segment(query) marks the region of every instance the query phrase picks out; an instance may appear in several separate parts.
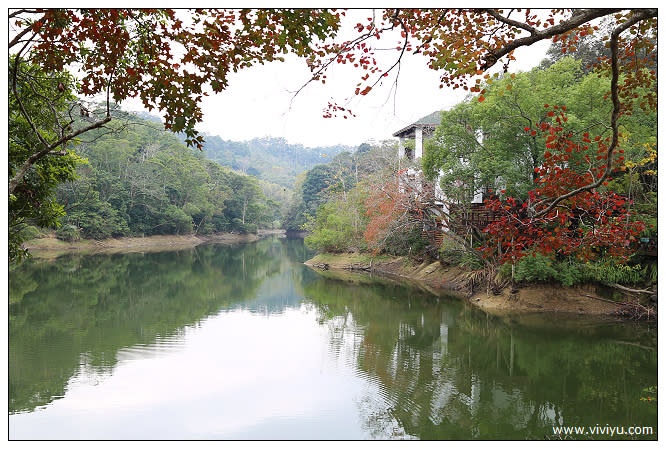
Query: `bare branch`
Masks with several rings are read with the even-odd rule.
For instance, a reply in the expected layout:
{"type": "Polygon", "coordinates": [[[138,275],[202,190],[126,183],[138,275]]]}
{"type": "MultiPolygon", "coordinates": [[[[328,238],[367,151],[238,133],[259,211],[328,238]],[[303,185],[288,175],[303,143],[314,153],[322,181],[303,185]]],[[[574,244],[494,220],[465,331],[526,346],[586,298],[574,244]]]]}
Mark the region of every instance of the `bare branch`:
{"type": "MultiPolygon", "coordinates": [[[[373,18],[372,25],[373,25],[371,29],[359,36],[348,42],[345,42],[337,52],[323,64],[315,70],[310,79],[305,82],[302,86],[295,91],[290,103],[290,107],[294,100],[300,93],[303,89],[313,81],[317,80],[321,74],[325,72],[328,68],[331,65],[336,61],[339,56],[352,50],[358,45],[368,40],[378,34],[395,29],[395,24],[388,27],[378,29],[373,26],[375,22],[373,18]]],[[[393,17],[396,18],[399,10],[396,10],[396,15],[393,17]]]]}
{"type": "Polygon", "coordinates": [[[486,9],[485,12],[502,23],[511,26],[522,29],[529,32],[530,34],[534,34],[539,31],[523,22],[518,21],[510,19],[499,14],[498,10],[490,9],[486,9]]]}
{"type": "MultiPolygon", "coordinates": [[[[22,114],[39,140],[44,146],[48,146],[48,143],[41,134],[32,120],[30,116],[25,109],[18,92],[16,84],[17,83],[18,73],[20,66],[20,61],[21,59],[19,55],[16,55],[14,59],[14,66],[12,70],[12,82],[11,86],[13,95],[22,114]]],[[[12,193],[14,189],[10,189],[10,193],[12,193]]]]}
{"type": "MultiPolygon", "coordinates": [[[[21,43],[24,36],[32,31],[31,27],[27,27],[14,37],[10,42],[8,46],[9,49],[18,44],[21,43]]],[[[27,41],[31,41],[36,35],[37,34],[33,34],[33,36],[27,41]]]]}
{"type": "Polygon", "coordinates": [[[9,19],[13,18],[21,14],[36,14],[44,11],[41,9],[19,9],[18,10],[14,10],[14,11],[9,13],[8,16],[9,19]]]}

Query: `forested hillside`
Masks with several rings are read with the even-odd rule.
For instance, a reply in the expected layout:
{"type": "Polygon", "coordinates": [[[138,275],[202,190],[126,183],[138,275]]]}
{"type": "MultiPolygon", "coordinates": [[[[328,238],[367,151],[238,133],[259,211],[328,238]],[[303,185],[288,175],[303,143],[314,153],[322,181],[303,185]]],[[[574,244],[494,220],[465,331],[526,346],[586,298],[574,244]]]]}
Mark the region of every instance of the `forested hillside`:
{"type": "Polygon", "coordinates": [[[223,231],[256,232],[257,227],[271,227],[278,224],[280,209],[277,203],[266,198],[258,180],[254,177],[241,174],[207,159],[204,153],[188,148],[179,141],[178,137],[164,130],[160,124],[134,117],[131,124],[119,133],[106,134],[99,130],[93,131],[77,146],[76,153],[88,161],[77,168],[78,180],[58,185],[55,201],[64,206],[66,214],[61,220],[62,226],[56,230],[58,237],[68,240],[83,238],[98,239],[121,236],[145,236],[159,234],[204,234],[223,231]]]}
{"type": "Polygon", "coordinates": [[[255,176],[260,179],[289,188],[293,187],[296,177],[303,172],[319,164],[328,162],[336,155],[344,151],[352,151],[351,147],[341,145],[309,148],[299,144],[290,144],[283,138],[263,137],[241,142],[222,139],[218,136],[205,135],[204,151],[208,158],[224,166],[228,166],[236,170],[255,176]]]}

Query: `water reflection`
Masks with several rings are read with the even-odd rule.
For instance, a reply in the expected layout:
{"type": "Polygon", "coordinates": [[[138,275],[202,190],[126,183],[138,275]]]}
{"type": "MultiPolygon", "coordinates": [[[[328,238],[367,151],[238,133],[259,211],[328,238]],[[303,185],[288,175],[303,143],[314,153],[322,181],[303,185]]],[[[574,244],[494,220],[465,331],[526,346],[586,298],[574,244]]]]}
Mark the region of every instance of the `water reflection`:
{"type": "Polygon", "coordinates": [[[387,421],[394,420],[407,434],[423,439],[541,439],[552,436],[552,426],[649,425],[656,429],[656,408],[639,400],[643,386],[656,385],[656,329],[613,323],[539,315],[523,316],[520,320],[493,318],[458,301],[443,298],[438,302],[427,296],[395,286],[385,287],[340,281],[321,279],[306,286],[306,296],[318,307],[320,320],[330,328],[330,346],[337,354],[340,347],[353,347],[353,353],[346,355],[362,375],[379,379],[390,417],[370,397],[362,400],[365,425],[370,428],[377,427],[377,434],[384,434],[387,421]]]}
{"type": "Polygon", "coordinates": [[[320,275],[300,264],[310,256],[300,240],[268,239],[252,244],[229,247],[201,246],[192,250],[163,253],[61,257],[51,262],[33,261],[10,271],[9,358],[10,438],[289,439],[541,439],[552,436],[552,425],[652,425],[656,431],[656,407],[639,400],[642,388],[657,384],[656,328],[579,319],[566,320],[547,315],[493,318],[452,298],[441,297],[393,282],[365,277],[320,275]]]}
{"type": "Polygon", "coordinates": [[[98,375],[110,374],[120,358],[135,357],[172,350],[188,327],[198,327],[201,320],[223,309],[238,308],[261,314],[278,312],[299,303],[299,297],[294,294],[294,279],[299,282],[310,274],[292,259],[303,255],[282,240],[269,239],[250,245],[239,245],[230,247],[202,246],[189,250],[158,253],[85,256],[64,256],[50,262],[31,261],[12,270],[9,277],[10,304],[9,309],[9,413],[31,410],[64,395],[68,379],[82,372],[97,371],[98,375]]]}

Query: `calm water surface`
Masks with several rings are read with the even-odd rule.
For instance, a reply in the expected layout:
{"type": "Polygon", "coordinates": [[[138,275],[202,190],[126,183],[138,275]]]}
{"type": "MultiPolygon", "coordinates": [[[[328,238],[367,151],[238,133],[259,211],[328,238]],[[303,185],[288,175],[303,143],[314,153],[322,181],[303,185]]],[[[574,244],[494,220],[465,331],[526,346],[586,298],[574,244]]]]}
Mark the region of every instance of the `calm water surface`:
{"type": "Polygon", "coordinates": [[[497,319],[452,298],[441,297],[388,281],[364,277],[340,279],[315,273],[301,264],[310,256],[300,240],[270,238],[253,244],[233,246],[201,246],[196,249],[158,253],[61,257],[54,261],[31,261],[9,271],[9,439],[553,439],[552,426],[652,426],[657,434],[657,405],[640,400],[643,388],[657,384],[656,327],[550,315],[525,315],[497,319]]]}

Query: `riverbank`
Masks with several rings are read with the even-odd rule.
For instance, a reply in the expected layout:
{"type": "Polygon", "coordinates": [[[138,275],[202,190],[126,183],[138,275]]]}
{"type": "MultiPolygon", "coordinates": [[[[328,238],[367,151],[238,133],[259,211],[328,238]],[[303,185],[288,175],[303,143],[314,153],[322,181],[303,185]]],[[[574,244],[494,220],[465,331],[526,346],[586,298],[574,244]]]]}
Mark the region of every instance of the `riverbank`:
{"type": "Polygon", "coordinates": [[[509,286],[501,291],[497,295],[485,292],[475,292],[471,293],[462,290],[471,273],[458,267],[444,267],[439,262],[415,264],[404,257],[381,256],[374,258],[370,255],[352,253],[354,254],[319,254],[304,263],[317,270],[342,270],[369,273],[392,277],[404,278],[421,283],[429,289],[434,291],[457,296],[486,311],[495,313],[518,312],[560,312],[593,315],[617,315],[621,309],[621,304],[608,298],[608,291],[600,286],[590,285],[571,287],[543,284],[528,285],[513,289],[509,286]]]}
{"type": "Polygon", "coordinates": [[[207,235],[159,235],[144,237],[125,237],[100,240],[83,240],[72,242],[68,242],[58,239],[53,235],[27,241],[24,246],[34,257],[45,258],[50,258],[70,252],[97,253],[144,252],[157,252],[176,248],[181,249],[191,248],[201,244],[210,243],[233,244],[247,242],[253,242],[267,236],[274,235],[282,236],[286,234],[284,230],[259,230],[257,234],[220,233],[207,235]]]}

